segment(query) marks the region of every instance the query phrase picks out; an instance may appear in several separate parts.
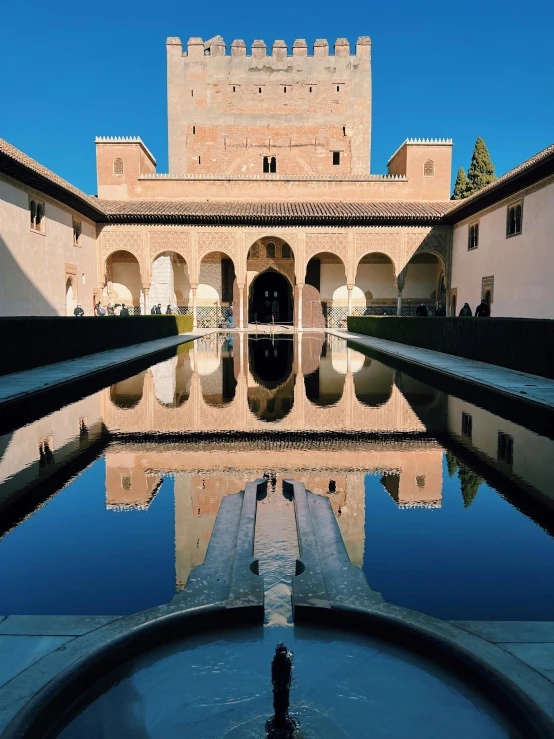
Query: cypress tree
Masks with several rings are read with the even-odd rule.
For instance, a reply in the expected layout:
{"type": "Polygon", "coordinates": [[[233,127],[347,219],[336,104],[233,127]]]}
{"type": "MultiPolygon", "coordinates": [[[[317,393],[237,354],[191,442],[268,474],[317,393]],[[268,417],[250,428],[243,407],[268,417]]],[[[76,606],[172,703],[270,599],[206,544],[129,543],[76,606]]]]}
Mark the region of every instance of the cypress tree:
{"type": "Polygon", "coordinates": [[[461,463],[458,470],[458,476],[460,483],[462,496],[465,508],[469,507],[473,501],[483,480],[483,479],[467,467],[465,464],[461,463]]]}
{"type": "Polygon", "coordinates": [[[470,167],[468,171],[468,194],[473,194],[495,180],[496,176],[494,173],[494,166],[491,161],[489,153],[485,143],[481,137],[478,137],[476,141],[470,167]]]}
{"type": "Polygon", "coordinates": [[[460,167],[458,171],[453,194],[452,199],[456,200],[465,198],[468,194],[468,182],[464,168],[460,167]]]}
{"type": "Polygon", "coordinates": [[[450,453],[446,453],[446,459],[448,474],[451,479],[458,469],[458,462],[455,456],[450,453]]]}

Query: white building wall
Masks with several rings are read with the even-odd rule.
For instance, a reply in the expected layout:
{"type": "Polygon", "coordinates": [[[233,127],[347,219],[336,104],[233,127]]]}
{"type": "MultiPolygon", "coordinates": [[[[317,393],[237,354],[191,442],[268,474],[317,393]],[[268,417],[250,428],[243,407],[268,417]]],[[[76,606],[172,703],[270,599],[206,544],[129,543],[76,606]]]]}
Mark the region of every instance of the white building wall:
{"type": "Polygon", "coordinates": [[[320,275],[320,295],[323,300],[333,300],[335,291],[344,286],[345,294],[347,297],[346,279],[345,270],[343,264],[328,264],[322,263],[320,275]]]}
{"type": "MultiPolygon", "coordinates": [[[[73,216],[70,210],[45,201],[45,233],[41,234],[31,231],[29,209],[30,194],[26,190],[0,179],[0,315],[6,316],[21,315],[66,315],[66,263],[75,266],[76,299],[82,304],[86,314],[93,315],[93,290],[98,284],[96,249],[96,227],[75,214],[82,224],[81,246],[73,246],[73,216]]],[[[41,199],[34,194],[35,201],[41,199]]]]}
{"type": "Polygon", "coordinates": [[[390,262],[385,264],[359,264],[357,269],[356,280],[355,284],[365,296],[369,291],[374,299],[382,299],[389,298],[396,301],[397,293],[393,264],[390,262]]]}
{"type": "Polygon", "coordinates": [[[474,311],[481,299],[482,277],[494,276],[494,293],[491,311],[492,316],[547,318],[554,318],[554,182],[523,197],[522,234],[506,238],[507,204],[518,200],[517,196],[513,196],[489,213],[455,226],[453,240],[452,288],[457,290],[457,303],[458,311],[467,300],[474,311]],[[479,246],[475,249],[468,251],[468,225],[479,218],[479,246]]]}

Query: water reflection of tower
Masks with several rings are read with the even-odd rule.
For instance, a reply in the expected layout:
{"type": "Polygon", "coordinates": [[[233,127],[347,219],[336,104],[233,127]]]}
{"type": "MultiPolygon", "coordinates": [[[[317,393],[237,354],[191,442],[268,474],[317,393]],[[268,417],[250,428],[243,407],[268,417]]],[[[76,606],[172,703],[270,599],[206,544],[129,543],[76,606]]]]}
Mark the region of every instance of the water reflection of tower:
{"type": "Polygon", "coordinates": [[[106,509],[121,510],[131,509],[146,510],[160,489],[163,480],[162,475],[145,471],[140,459],[140,455],[130,452],[109,452],[105,454],[106,466],[106,509]]]}

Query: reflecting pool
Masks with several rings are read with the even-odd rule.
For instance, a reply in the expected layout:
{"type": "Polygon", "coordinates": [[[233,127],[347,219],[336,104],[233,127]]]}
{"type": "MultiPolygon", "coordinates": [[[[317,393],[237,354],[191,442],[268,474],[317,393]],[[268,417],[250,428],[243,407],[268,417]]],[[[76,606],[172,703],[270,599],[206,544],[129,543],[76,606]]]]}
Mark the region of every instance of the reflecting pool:
{"type": "Polygon", "coordinates": [[[265,475],[270,480],[268,496],[259,504],[255,547],[265,581],[268,624],[290,624],[290,583],[297,547],[293,504],[281,494],[283,477],[293,477],[330,500],[352,563],[362,568],[370,587],[389,601],[447,619],[554,620],[554,594],[550,579],[554,565],[552,468],[554,425],[538,421],[530,405],[527,418],[506,399],[481,394],[475,400],[470,388],[453,394],[406,366],[393,366],[381,357],[364,355],[338,338],[320,333],[276,335],[210,334],[139,370],[39,418],[0,437],[0,614],[127,614],[170,601],[185,585],[192,569],[203,562],[222,497],[243,490],[246,482],[265,475]]]}

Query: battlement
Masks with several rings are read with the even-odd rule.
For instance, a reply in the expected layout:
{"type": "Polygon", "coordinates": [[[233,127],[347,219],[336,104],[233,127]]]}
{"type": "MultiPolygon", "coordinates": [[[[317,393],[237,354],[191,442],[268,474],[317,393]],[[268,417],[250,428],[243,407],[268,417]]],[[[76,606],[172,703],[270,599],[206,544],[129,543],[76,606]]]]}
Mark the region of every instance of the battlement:
{"type": "Polygon", "coordinates": [[[140,137],[134,137],[96,137],[94,143],[97,145],[101,144],[126,145],[139,145],[155,166],[157,165],[155,158],[146,146],[140,137]]]}
{"type": "MultiPolygon", "coordinates": [[[[260,58],[268,56],[278,60],[295,57],[305,57],[312,56],[317,59],[331,56],[340,57],[350,57],[350,42],[345,38],[339,38],[335,41],[332,55],[327,39],[317,39],[313,45],[313,55],[308,55],[308,45],[305,39],[295,39],[290,54],[286,43],[282,40],[275,40],[268,55],[268,47],[264,40],[254,40],[250,48],[250,55],[247,55],[247,47],[243,39],[237,39],[232,42],[229,56],[224,39],[219,35],[205,41],[199,37],[190,37],[184,51],[180,37],[168,37],[166,43],[168,53],[177,54],[192,60],[197,60],[204,57],[218,57],[222,56],[260,58]]],[[[371,41],[369,36],[360,36],[357,40],[353,57],[370,56],[371,41]]]]}
{"type": "Polygon", "coordinates": [[[389,159],[387,163],[388,165],[394,159],[404,146],[410,145],[427,146],[453,146],[453,140],[450,138],[407,138],[397,149],[389,159]]]}

